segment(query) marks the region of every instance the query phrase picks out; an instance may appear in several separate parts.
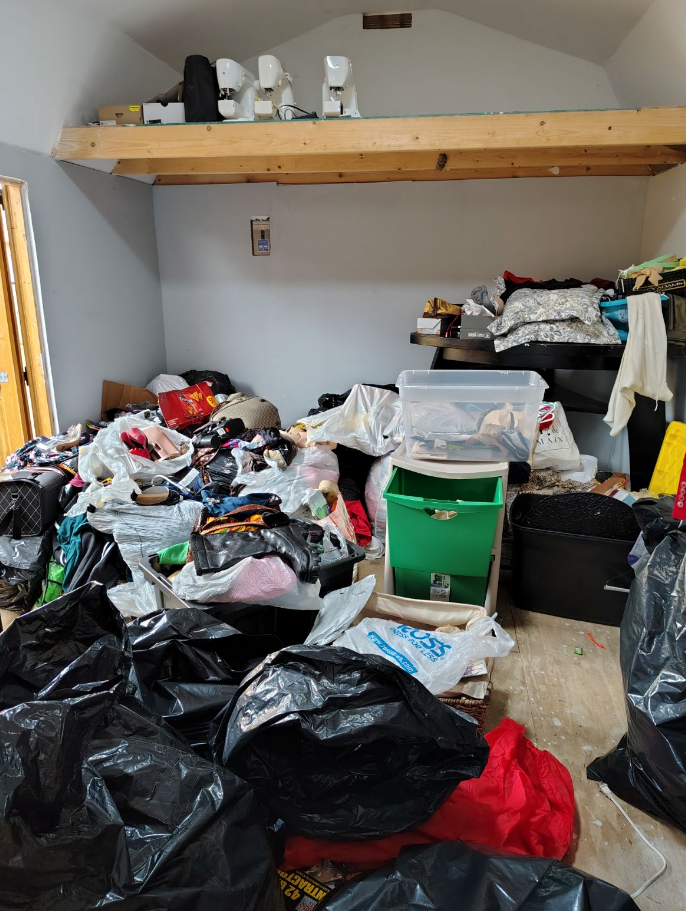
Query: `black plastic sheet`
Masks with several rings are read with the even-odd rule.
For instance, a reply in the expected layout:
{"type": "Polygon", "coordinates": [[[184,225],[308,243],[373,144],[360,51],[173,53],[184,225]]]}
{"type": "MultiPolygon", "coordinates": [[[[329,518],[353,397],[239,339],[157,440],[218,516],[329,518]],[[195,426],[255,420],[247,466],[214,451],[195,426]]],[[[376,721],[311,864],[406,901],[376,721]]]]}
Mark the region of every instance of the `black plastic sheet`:
{"type": "Polygon", "coordinates": [[[161,611],[134,622],[127,629],[132,644],[134,666],[140,682],[143,702],[186,737],[197,751],[205,755],[210,726],[213,719],[232,699],[242,678],[270,653],[282,645],[275,635],[245,635],[201,609],[189,609],[161,611]]]}
{"type": "Polygon", "coordinates": [[[446,842],[428,847],[405,848],[393,867],[381,869],[360,881],[354,881],[337,890],[326,905],[327,911],[397,911],[410,908],[414,911],[544,911],[638,911],[638,907],[629,895],[614,886],[580,872],[559,861],[542,858],[488,854],[476,850],[461,842],[446,842]]]}
{"type": "Polygon", "coordinates": [[[243,681],[234,700],[220,718],[212,745],[216,759],[253,785],[275,815],[284,820],[291,832],[315,838],[342,840],[383,837],[408,829],[426,820],[461,781],[481,775],[490,750],[471,719],[445,705],[406,672],[382,658],[354,653],[346,649],[292,646],[270,656],[243,681]]]}
{"type": "Polygon", "coordinates": [[[72,911],[117,906],[132,911],[214,911],[219,907],[246,911],[282,911],[282,901],[266,838],[264,816],[250,787],[231,773],[200,758],[187,743],[140,702],[129,640],[123,622],[101,586],[89,584],[15,621],[0,638],[0,907],[5,911],[72,911]]]}
{"type": "Polygon", "coordinates": [[[666,536],[671,531],[679,529],[679,520],[672,517],[672,513],[674,506],[674,495],[655,499],[648,498],[638,500],[631,506],[639,524],[647,550],[652,553],[655,548],[666,536]]]}
{"type": "Polygon", "coordinates": [[[615,749],[588,767],[588,778],[604,781],[614,793],[631,804],[670,822],[686,832],[686,534],[672,531],[657,547],[638,573],[632,586],[621,627],[620,658],[626,702],[628,732],[615,749]]]}

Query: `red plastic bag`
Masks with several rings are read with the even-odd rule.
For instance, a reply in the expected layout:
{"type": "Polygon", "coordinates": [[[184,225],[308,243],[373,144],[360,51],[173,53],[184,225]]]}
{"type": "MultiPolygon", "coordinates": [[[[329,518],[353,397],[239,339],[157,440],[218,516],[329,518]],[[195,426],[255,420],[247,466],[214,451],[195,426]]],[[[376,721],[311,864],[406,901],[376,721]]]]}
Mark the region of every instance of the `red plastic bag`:
{"type": "Polygon", "coordinates": [[[281,869],[305,869],[323,860],[374,868],[396,858],[404,845],[428,844],[443,841],[462,840],[508,853],[562,859],[571,845],[574,823],[574,796],[571,776],[565,767],[549,753],[538,749],[524,736],[524,726],[505,718],[495,730],[485,735],[491,749],[487,765],[481,776],[461,783],[435,813],[422,825],[413,830],[383,839],[362,842],[338,843],[317,841],[297,836],[288,839],[281,869]]]}
{"type": "Polygon", "coordinates": [[[159,407],[166,423],[169,428],[179,430],[192,425],[204,423],[218,404],[212,393],[212,385],[206,381],[183,389],[160,393],[158,397],[159,407]]]}

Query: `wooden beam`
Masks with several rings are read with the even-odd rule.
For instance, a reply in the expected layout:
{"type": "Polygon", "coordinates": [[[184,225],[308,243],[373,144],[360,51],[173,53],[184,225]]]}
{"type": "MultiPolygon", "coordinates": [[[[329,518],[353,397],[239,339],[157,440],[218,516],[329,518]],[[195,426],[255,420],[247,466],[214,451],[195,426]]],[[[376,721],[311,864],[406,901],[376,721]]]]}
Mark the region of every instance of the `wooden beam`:
{"type": "MultiPolygon", "coordinates": [[[[291,156],[276,155],[272,156],[258,155],[250,157],[124,159],[117,162],[112,173],[120,175],[228,174],[258,174],[338,172],[342,170],[360,172],[375,172],[437,170],[438,160],[436,153],[406,152],[361,154],[354,156],[343,156],[339,154],[291,156]]],[[[494,151],[480,150],[449,153],[441,170],[535,167],[544,169],[552,167],[603,167],[664,164],[673,165],[686,162],[686,148],[675,148],[663,146],[648,146],[639,148],[604,149],[591,147],[574,149],[521,151],[517,150],[494,151]]]]}
{"type": "Polygon", "coordinates": [[[527,150],[585,148],[635,148],[649,146],[686,146],[686,107],[666,107],[625,110],[403,117],[325,121],[308,120],[285,122],[162,125],[134,127],[75,127],[62,130],[52,156],[61,160],[218,158],[327,155],[356,156],[374,153],[434,152],[438,155],[471,150],[527,150]]]}
{"type": "Polygon", "coordinates": [[[582,166],[555,168],[512,168],[468,169],[435,171],[345,172],[242,174],[200,174],[196,173],[159,175],[155,181],[158,186],[242,184],[251,183],[276,183],[280,185],[298,185],[416,181],[430,181],[556,177],[601,176],[652,176],[653,170],[651,166],[644,164],[598,167],[582,166]]]}

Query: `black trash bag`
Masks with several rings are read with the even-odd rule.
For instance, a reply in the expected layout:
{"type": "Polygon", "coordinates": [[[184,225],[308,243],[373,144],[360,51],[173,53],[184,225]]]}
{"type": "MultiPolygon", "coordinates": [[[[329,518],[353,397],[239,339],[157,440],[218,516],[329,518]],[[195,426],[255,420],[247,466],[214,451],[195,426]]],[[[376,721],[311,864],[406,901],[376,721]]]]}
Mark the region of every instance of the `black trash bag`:
{"type": "Polygon", "coordinates": [[[686,622],[686,533],[672,532],[657,547],[638,573],[632,585],[620,632],[620,660],[626,701],[628,732],[613,751],[590,763],[587,776],[592,780],[604,781],[615,794],[629,803],[686,831],[686,647],[683,634],[686,622]]]}
{"type": "Polygon", "coordinates": [[[222,372],[205,370],[189,370],[180,375],[191,386],[203,382],[209,382],[212,386],[212,391],[214,395],[221,394],[229,395],[234,394],[236,390],[229,377],[222,372]]]}
{"type": "Polygon", "coordinates": [[[560,861],[550,859],[485,853],[460,842],[445,842],[425,847],[408,847],[403,849],[394,866],[381,869],[360,880],[353,880],[336,891],[326,904],[327,911],[397,911],[411,908],[415,911],[638,911],[638,907],[629,895],[615,886],[581,872],[560,861]]]}
{"type": "Polygon", "coordinates": [[[490,750],[471,719],[445,705],[404,671],[384,659],[339,648],[294,645],[270,656],[243,681],[232,703],[220,717],[212,744],[216,760],[250,783],[273,812],[295,833],[317,839],[344,840],[383,837],[412,828],[428,818],[461,781],[482,775],[490,750]]]}
{"type": "Polygon", "coordinates": [[[674,495],[655,499],[648,498],[639,500],[632,504],[632,508],[639,524],[647,550],[652,553],[655,548],[666,536],[671,531],[679,529],[679,520],[672,517],[672,513],[674,506],[674,495]]]}
{"type": "Polygon", "coordinates": [[[0,636],[0,712],[25,702],[66,699],[99,692],[108,692],[117,696],[127,691],[136,692],[138,688],[132,669],[132,655],[123,618],[112,606],[104,586],[88,585],[74,590],[43,607],[17,618],[0,636]]]}
{"type": "Polygon", "coordinates": [[[206,755],[209,731],[212,720],[232,699],[242,678],[270,653],[281,647],[280,639],[272,635],[246,635],[200,609],[190,608],[185,610],[171,610],[161,611],[136,621],[128,626],[128,635],[132,644],[134,665],[141,687],[143,702],[185,736],[197,752],[206,755]]]}
{"type": "Polygon", "coordinates": [[[186,742],[139,701],[130,645],[123,622],[101,586],[89,584],[15,621],[0,638],[0,889],[0,908],[7,911],[74,911],[115,906],[132,911],[209,911],[221,907],[260,911],[282,911],[283,904],[268,845],[263,814],[250,787],[233,775],[194,754],[186,742]]]}

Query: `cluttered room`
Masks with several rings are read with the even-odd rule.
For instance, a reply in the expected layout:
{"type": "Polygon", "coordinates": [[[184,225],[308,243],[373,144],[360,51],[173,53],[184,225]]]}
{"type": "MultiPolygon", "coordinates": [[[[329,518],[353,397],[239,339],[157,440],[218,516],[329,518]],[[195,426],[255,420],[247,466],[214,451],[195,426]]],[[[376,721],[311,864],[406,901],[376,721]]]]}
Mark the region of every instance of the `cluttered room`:
{"type": "Polygon", "coordinates": [[[0,911],[653,911],[684,911],[686,900],[686,109],[677,77],[686,11],[676,0],[497,1],[372,10],[344,0],[319,5],[167,0],[3,0],[7,18],[0,152],[0,911]],[[42,60],[40,82],[17,77],[29,57],[42,60]]]}

